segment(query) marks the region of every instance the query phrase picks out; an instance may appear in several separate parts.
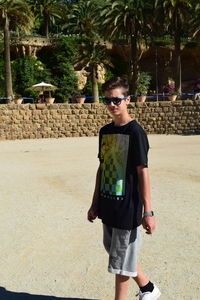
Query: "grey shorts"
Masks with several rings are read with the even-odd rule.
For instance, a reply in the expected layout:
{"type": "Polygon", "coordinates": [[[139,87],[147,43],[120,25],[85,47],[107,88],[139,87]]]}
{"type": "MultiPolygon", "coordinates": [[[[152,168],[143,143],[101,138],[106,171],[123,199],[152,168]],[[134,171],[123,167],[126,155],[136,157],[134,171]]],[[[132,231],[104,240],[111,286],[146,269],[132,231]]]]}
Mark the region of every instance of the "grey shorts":
{"type": "Polygon", "coordinates": [[[103,243],[105,248],[109,255],[108,271],[114,274],[118,274],[131,277],[137,277],[137,259],[139,250],[141,243],[141,236],[140,229],[138,228],[131,230],[118,229],[110,227],[104,224],[103,225],[103,243]]]}

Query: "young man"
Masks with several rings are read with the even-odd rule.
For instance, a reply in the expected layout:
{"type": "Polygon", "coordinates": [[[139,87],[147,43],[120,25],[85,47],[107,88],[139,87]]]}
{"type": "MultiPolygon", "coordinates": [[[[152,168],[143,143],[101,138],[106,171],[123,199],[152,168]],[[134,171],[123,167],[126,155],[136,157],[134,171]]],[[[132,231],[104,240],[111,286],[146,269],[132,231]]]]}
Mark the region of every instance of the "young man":
{"type": "Polygon", "coordinates": [[[108,271],[115,274],[115,300],[124,300],[126,296],[130,277],[133,277],[140,289],[138,295],[140,300],[157,300],[161,294],[159,290],[145,275],[137,263],[137,258],[140,245],[140,231],[138,227],[142,224],[147,234],[152,234],[155,228],[155,222],[151,206],[150,195],[150,186],[148,172],[148,166],[147,155],[149,147],[148,140],[146,134],[142,128],[136,121],[132,119],[128,113],[127,106],[130,101],[130,96],[128,96],[128,84],[126,79],[118,77],[112,79],[105,83],[103,87],[105,96],[104,102],[108,110],[112,117],[113,122],[102,127],[100,131],[99,142],[99,153],[100,165],[97,172],[96,183],[92,204],[88,212],[88,219],[91,223],[97,216],[102,219],[104,236],[103,238],[105,248],[109,255],[109,260],[108,271]]]}

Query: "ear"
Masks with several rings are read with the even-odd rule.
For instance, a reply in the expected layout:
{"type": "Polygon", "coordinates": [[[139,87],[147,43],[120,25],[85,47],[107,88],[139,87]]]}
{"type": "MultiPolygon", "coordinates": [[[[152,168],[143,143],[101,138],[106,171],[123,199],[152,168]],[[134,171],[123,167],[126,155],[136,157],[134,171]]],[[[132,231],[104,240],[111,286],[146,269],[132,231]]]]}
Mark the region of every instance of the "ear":
{"type": "Polygon", "coordinates": [[[127,105],[130,103],[131,99],[131,97],[129,95],[126,100],[125,100],[127,105]]]}

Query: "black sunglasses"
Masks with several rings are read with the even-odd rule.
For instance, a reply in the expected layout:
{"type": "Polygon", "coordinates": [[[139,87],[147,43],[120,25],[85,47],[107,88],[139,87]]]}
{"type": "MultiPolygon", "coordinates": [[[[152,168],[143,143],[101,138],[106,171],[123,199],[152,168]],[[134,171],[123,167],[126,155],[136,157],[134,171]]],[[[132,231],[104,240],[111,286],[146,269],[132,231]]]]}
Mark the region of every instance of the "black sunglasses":
{"type": "Polygon", "coordinates": [[[106,106],[107,105],[111,104],[111,101],[114,105],[118,105],[117,106],[121,104],[122,100],[125,100],[129,97],[127,96],[122,98],[116,97],[110,97],[112,98],[108,97],[103,97],[103,102],[106,106]]]}

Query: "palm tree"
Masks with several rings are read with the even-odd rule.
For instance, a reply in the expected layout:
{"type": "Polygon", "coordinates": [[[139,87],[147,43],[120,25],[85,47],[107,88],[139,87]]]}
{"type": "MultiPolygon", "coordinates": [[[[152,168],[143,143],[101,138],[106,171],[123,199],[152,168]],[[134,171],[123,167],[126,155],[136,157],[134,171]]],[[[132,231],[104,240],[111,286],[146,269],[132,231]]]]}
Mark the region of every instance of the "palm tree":
{"type": "Polygon", "coordinates": [[[107,51],[106,46],[101,44],[102,43],[98,41],[98,42],[93,40],[89,38],[85,38],[80,47],[79,52],[78,64],[86,67],[90,70],[92,85],[92,96],[94,100],[95,103],[99,102],[98,80],[98,67],[100,66],[104,67],[105,66],[110,66],[112,67],[107,51]]]}
{"type": "Polygon", "coordinates": [[[186,25],[188,21],[188,17],[190,17],[190,9],[192,5],[192,0],[165,0],[162,2],[157,0],[156,5],[157,7],[161,6],[164,11],[164,13],[167,29],[169,29],[172,33],[174,41],[174,72],[175,88],[180,94],[181,92],[181,55],[180,57],[181,49],[181,38],[183,35],[185,27],[186,29],[185,23],[186,25]]]}
{"type": "Polygon", "coordinates": [[[95,0],[81,0],[78,2],[71,3],[71,8],[70,13],[68,17],[68,23],[63,26],[63,30],[67,29],[67,32],[71,34],[77,34],[83,36],[92,37],[90,38],[98,37],[97,34],[97,27],[95,15],[96,9],[98,7],[98,3],[95,2],[95,0]]]}
{"type": "Polygon", "coordinates": [[[94,103],[99,101],[98,85],[97,70],[99,65],[106,65],[110,64],[109,62],[108,55],[106,51],[106,47],[100,43],[100,37],[98,33],[98,28],[96,20],[96,12],[100,2],[93,0],[81,0],[72,5],[71,13],[69,16],[69,23],[63,28],[68,30],[69,33],[76,34],[80,36],[82,40],[81,45],[79,51],[78,65],[87,67],[91,70],[92,86],[92,95],[94,99],[94,103]]]}
{"type": "Polygon", "coordinates": [[[50,24],[55,24],[56,20],[59,20],[65,18],[67,10],[67,2],[63,0],[28,0],[28,1],[32,7],[34,12],[36,15],[36,19],[41,19],[41,22],[43,22],[43,31],[44,35],[48,38],[49,34],[50,24]]]}
{"type": "Polygon", "coordinates": [[[22,0],[2,0],[0,3],[0,23],[3,27],[4,41],[4,52],[5,74],[5,94],[6,98],[10,99],[13,97],[12,78],[11,66],[10,53],[10,28],[17,28],[22,29],[25,31],[29,30],[33,24],[33,17],[30,9],[28,5],[22,0]]]}
{"type": "Polygon", "coordinates": [[[191,22],[192,36],[194,37],[198,37],[200,33],[200,24],[199,20],[200,16],[200,4],[198,0],[193,0],[193,14],[192,14],[193,16],[191,22]]]}
{"type": "Polygon", "coordinates": [[[138,70],[139,54],[139,50],[141,39],[144,39],[147,33],[150,29],[151,21],[151,16],[153,16],[153,5],[154,1],[148,0],[114,0],[116,1],[107,0],[101,9],[99,21],[102,29],[105,33],[105,38],[118,38],[116,39],[124,38],[130,43],[131,49],[130,69],[130,73],[131,81],[130,79],[132,93],[136,94],[137,84],[138,70]]]}

